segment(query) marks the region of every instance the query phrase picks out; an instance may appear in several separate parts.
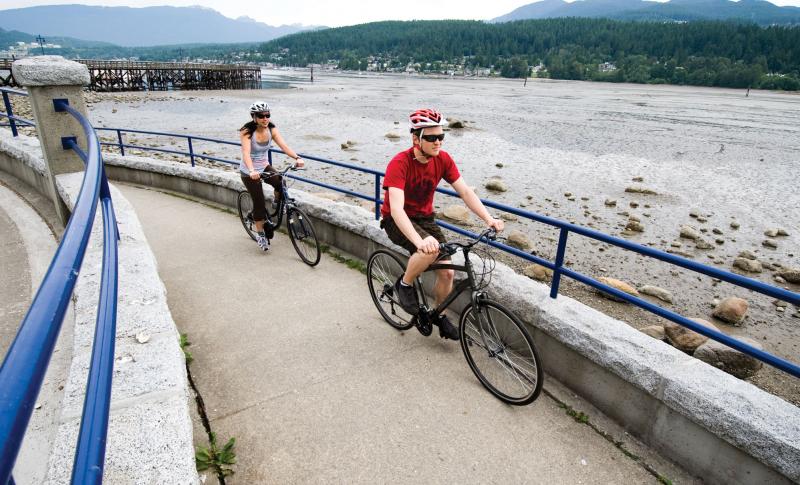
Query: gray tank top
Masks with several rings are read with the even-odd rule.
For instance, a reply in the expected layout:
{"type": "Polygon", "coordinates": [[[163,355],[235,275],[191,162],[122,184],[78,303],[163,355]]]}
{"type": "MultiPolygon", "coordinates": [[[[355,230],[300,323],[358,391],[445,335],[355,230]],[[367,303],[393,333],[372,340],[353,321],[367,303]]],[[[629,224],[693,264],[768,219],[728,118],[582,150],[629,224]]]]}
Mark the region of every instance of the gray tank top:
{"type": "MultiPolygon", "coordinates": [[[[260,143],[256,141],[256,134],[254,132],[250,139],[251,146],[250,147],[250,154],[254,169],[262,172],[268,164],[268,151],[271,146],[272,140],[272,132],[270,128],[268,131],[268,139],[266,143],[260,143]]],[[[241,160],[239,168],[242,173],[248,174],[249,172],[243,160],[241,160]]]]}

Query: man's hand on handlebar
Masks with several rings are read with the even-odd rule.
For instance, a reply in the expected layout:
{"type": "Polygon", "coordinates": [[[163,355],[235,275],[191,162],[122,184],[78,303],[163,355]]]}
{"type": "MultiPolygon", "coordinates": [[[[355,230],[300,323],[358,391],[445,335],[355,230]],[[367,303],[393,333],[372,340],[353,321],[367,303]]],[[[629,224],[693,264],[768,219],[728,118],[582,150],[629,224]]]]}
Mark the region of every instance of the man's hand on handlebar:
{"type": "Polygon", "coordinates": [[[421,242],[418,246],[418,251],[427,254],[439,254],[439,243],[433,236],[429,236],[424,239],[421,242]]]}

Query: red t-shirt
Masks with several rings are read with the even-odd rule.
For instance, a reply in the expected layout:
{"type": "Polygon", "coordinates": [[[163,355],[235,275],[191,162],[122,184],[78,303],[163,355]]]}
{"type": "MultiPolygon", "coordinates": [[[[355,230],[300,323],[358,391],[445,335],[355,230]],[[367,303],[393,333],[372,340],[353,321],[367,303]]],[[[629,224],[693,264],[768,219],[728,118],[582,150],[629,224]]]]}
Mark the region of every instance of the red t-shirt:
{"type": "Polygon", "coordinates": [[[452,184],[460,178],[460,174],[452,158],[444,151],[440,151],[438,156],[432,158],[425,164],[421,163],[414,158],[414,147],[399,153],[389,162],[383,182],[383,187],[385,191],[381,213],[383,217],[389,217],[391,213],[388,190],[391,186],[405,191],[404,210],[409,217],[426,216],[433,214],[433,199],[435,190],[440,180],[444,179],[447,183],[452,184]]]}

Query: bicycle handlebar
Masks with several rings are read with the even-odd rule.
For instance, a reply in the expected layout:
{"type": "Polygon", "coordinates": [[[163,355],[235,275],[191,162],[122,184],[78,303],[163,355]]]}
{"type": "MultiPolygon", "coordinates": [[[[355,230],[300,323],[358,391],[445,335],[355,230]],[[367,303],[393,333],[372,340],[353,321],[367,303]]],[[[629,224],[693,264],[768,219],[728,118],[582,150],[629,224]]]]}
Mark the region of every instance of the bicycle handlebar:
{"type": "Polygon", "coordinates": [[[493,228],[488,228],[482,232],[475,238],[471,241],[464,243],[456,242],[440,243],[439,248],[440,252],[450,255],[454,254],[459,249],[471,248],[483,240],[495,240],[497,237],[497,231],[493,228]]]}
{"type": "Polygon", "coordinates": [[[279,175],[285,175],[289,170],[294,171],[302,169],[298,168],[296,163],[288,165],[284,168],[273,173],[267,173],[266,171],[262,171],[260,174],[261,179],[265,180],[272,177],[279,175]]]}

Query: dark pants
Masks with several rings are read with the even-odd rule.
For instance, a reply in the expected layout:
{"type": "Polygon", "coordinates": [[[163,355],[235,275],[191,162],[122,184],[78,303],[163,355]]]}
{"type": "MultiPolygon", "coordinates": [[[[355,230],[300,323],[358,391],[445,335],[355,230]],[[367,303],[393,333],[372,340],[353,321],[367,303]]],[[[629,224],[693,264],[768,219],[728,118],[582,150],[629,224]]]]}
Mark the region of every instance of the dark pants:
{"type": "MultiPolygon", "coordinates": [[[[253,200],[253,219],[256,221],[266,221],[266,202],[263,191],[261,179],[255,180],[251,179],[249,175],[241,174],[242,181],[253,200]]],[[[273,175],[264,181],[275,189],[275,200],[279,202],[282,196],[281,187],[282,175],[273,175]]],[[[268,164],[264,171],[266,173],[276,174],[278,171],[268,164]]]]}
{"type": "MultiPolygon", "coordinates": [[[[432,236],[441,243],[445,243],[446,239],[440,227],[436,223],[433,215],[428,216],[417,216],[409,218],[415,231],[424,239],[429,236],[432,236]]],[[[412,255],[417,252],[416,246],[409,240],[405,236],[395,223],[391,217],[382,218],[380,225],[384,230],[391,241],[407,250],[412,255]]]]}

